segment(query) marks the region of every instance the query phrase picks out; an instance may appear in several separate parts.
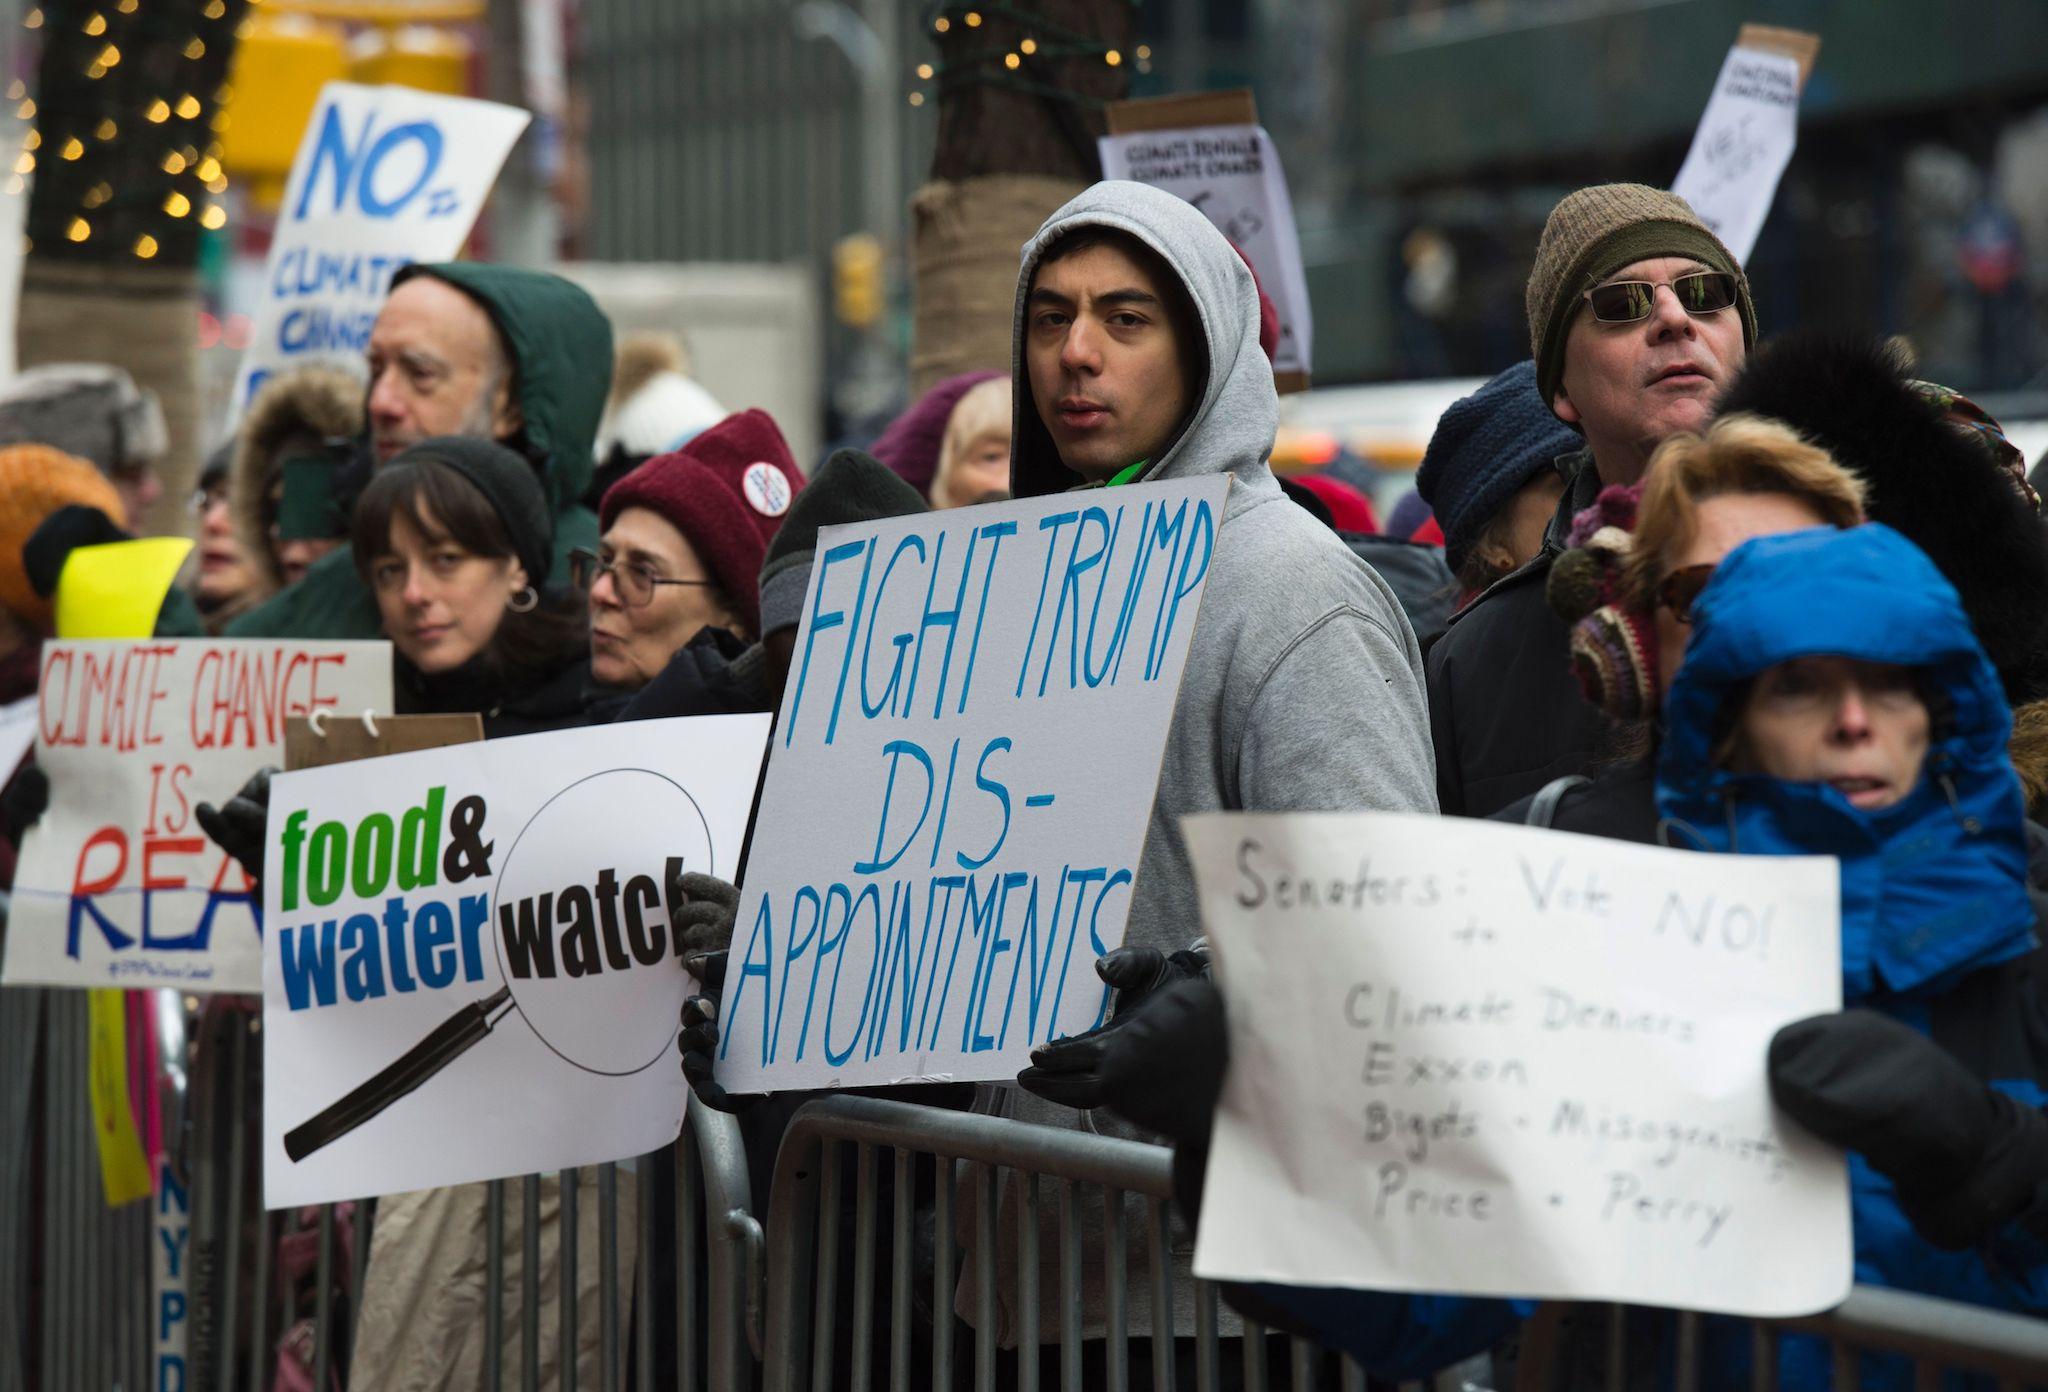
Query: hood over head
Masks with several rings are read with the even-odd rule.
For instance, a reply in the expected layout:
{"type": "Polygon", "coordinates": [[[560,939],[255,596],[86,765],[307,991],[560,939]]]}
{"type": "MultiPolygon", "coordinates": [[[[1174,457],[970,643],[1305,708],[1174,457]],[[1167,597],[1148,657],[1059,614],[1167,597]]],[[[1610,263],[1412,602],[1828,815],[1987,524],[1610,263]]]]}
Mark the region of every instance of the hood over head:
{"type": "Polygon", "coordinates": [[[527,268],[474,262],[408,265],[393,278],[393,287],[417,275],[431,275],[470,295],[489,313],[514,364],[514,386],[524,422],[521,436],[509,443],[536,465],[551,506],[559,512],[576,504],[588,487],[594,466],[594,441],[610,388],[614,354],[611,324],[585,289],[560,276],[527,268]]]}
{"type": "Polygon", "coordinates": [[[1721,562],[1694,606],[1690,641],[1666,702],[1655,797],[1674,844],[1696,843],[1722,853],[1834,855],[1841,860],[1843,979],[1847,1003],[1881,990],[1903,993],[1944,987],[1964,973],[2032,949],[2035,914],[2026,892],[2026,852],[2021,785],[2005,753],[2012,720],[1997,673],[1981,648],[1954,588],[1918,548],[1887,526],[1874,523],[1844,530],[1821,528],[1749,540],[1721,562]],[[1933,725],[1920,782],[1899,804],[1870,813],[1855,808],[1833,787],[1727,770],[1713,757],[1738,699],[1752,678],[1775,664],[1820,654],[1920,669],[1933,725]]]}
{"type": "MultiPolygon", "coordinates": [[[[351,443],[362,433],[365,421],[362,383],[356,376],[338,367],[312,365],[272,375],[256,394],[234,437],[229,468],[229,502],[240,543],[271,589],[283,583],[271,551],[270,527],[276,516],[268,495],[287,461],[278,452],[287,441],[302,436],[339,443],[324,453],[330,474],[343,468],[351,443]]],[[[337,508],[333,536],[346,537],[346,510],[337,508]]]]}
{"type": "Polygon", "coordinates": [[[1203,341],[1198,346],[1206,362],[1199,400],[1171,446],[1141,475],[1144,481],[1262,468],[1272,446],[1278,421],[1277,395],[1271,365],[1260,346],[1259,290],[1248,264],[1200,211],[1176,196],[1146,185],[1128,181],[1102,181],[1090,187],[1048,218],[1024,249],[1013,318],[1014,427],[1011,478],[1015,497],[1041,496],[1087,482],[1062,462],[1032,400],[1025,354],[1027,297],[1044,253],[1058,239],[1083,228],[1100,227],[1129,234],[1152,250],[1178,276],[1193,305],[1203,341]]]}

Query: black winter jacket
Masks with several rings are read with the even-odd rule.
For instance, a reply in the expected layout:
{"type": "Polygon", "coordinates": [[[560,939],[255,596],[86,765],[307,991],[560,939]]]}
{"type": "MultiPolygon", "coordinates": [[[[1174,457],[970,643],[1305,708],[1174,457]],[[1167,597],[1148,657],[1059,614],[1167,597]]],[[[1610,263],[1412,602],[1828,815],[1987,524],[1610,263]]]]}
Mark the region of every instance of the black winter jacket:
{"type": "Polygon", "coordinates": [[[1569,626],[1548,607],[1544,590],[1553,560],[1563,551],[1574,513],[1593,504],[1601,486],[1588,451],[1557,461],[1569,480],[1538,557],[1493,585],[1451,619],[1448,628],[1427,651],[1426,670],[1440,809],[1445,814],[1485,818],[1561,776],[1585,771],[1607,722],[1582,694],[1568,663],[1569,626]]]}

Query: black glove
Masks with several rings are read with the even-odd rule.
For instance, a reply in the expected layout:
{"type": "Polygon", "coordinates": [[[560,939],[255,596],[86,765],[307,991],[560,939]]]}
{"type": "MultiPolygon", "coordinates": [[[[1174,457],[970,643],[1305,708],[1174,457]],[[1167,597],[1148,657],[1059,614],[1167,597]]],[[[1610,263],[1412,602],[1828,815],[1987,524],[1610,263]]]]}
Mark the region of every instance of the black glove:
{"type": "Polygon", "coordinates": [[[1934,1041],[1889,1017],[1862,1009],[1812,1017],[1786,1026],[1773,1038],[1768,1057],[1770,1087],[1779,1106],[1821,1139],[1859,1154],[1894,1183],[1900,1207],[1922,1238],[1945,1251],[1974,1249],[2030,1209],[2048,1219],[2048,1115],[1986,1085],[1934,1041]]]}
{"type": "Polygon", "coordinates": [[[1169,984],[1099,1028],[1033,1050],[1033,1066],[1018,1074],[1019,1085],[1042,1098],[1076,1108],[1104,1107],[1140,1127],[1180,1143],[1206,1142],[1229,1057],[1222,995],[1205,975],[1169,984]]]}
{"type": "Polygon", "coordinates": [[[48,808],[50,788],[47,773],[37,764],[30,762],[23,765],[0,795],[0,828],[9,843],[18,848],[27,830],[37,824],[48,808]]]}
{"type": "Polygon", "coordinates": [[[131,540],[130,535],[99,509],[84,504],[71,504],[53,511],[37,527],[23,546],[22,559],[31,588],[42,598],[54,596],[65,562],[77,547],[131,540]]]}
{"type": "Polygon", "coordinates": [[[205,833],[235,860],[260,887],[262,877],[266,840],[266,828],[271,776],[279,770],[267,766],[260,769],[247,780],[238,792],[219,808],[208,802],[197,803],[195,815],[205,833]]]}
{"type": "Polygon", "coordinates": [[[685,969],[706,988],[715,1002],[724,982],[726,961],[739,900],[739,889],[730,883],[703,873],[682,874],[671,889],[671,925],[685,969]]]}
{"type": "Polygon", "coordinates": [[[1120,947],[1097,959],[1095,969],[1099,978],[1115,989],[1112,1014],[1120,1015],[1154,992],[1177,981],[1209,975],[1209,960],[1205,952],[1185,950],[1168,955],[1150,947],[1120,947]]]}
{"type": "Polygon", "coordinates": [[[731,1095],[715,1079],[715,1065],[719,1036],[717,1021],[719,1004],[715,998],[700,995],[687,998],[681,1012],[682,1028],[678,1044],[684,1075],[698,1101],[720,1112],[737,1113],[761,1101],[764,1094],[731,1095]]]}

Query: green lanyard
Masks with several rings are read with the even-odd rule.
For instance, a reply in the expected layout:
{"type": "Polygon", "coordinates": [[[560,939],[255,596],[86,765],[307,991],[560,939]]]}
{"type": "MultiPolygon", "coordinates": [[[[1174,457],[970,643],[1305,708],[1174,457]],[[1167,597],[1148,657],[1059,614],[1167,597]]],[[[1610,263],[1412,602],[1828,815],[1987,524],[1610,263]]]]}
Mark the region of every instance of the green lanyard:
{"type": "Polygon", "coordinates": [[[1114,487],[1134,482],[1149,466],[1149,460],[1140,460],[1122,470],[1105,482],[1104,487],[1114,487]]]}

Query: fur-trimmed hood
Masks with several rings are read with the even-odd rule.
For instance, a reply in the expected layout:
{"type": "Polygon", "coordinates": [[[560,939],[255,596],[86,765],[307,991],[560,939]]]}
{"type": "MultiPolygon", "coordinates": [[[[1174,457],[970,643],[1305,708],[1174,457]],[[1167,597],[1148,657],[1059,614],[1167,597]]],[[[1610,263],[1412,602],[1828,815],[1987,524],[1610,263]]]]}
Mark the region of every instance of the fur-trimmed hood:
{"type": "Polygon", "coordinates": [[[1898,530],[1929,556],[1959,594],[1979,639],[2014,706],[2048,697],[2048,532],[2024,485],[1994,457],[1981,431],[1946,420],[1940,390],[1914,381],[1903,353],[1875,336],[1794,330],[1758,350],[1720,402],[1721,413],[1747,411],[1782,421],[1828,451],[1866,483],[1869,518],[1898,530]]]}
{"type": "Polygon", "coordinates": [[[307,366],[278,374],[265,383],[250,405],[236,437],[229,470],[229,500],[239,540],[253,562],[265,596],[281,587],[283,579],[275,564],[269,538],[267,496],[280,470],[279,447],[294,435],[352,439],[364,432],[364,385],[348,372],[332,367],[307,366]]]}

